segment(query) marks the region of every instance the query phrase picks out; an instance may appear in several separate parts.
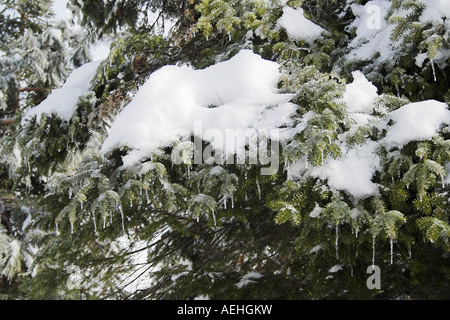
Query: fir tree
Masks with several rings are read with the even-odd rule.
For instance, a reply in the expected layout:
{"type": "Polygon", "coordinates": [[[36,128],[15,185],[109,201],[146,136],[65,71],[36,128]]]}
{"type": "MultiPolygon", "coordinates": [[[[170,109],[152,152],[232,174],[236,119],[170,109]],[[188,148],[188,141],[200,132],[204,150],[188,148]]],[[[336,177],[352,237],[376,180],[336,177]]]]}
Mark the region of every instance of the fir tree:
{"type": "MultiPolygon", "coordinates": [[[[449,106],[435,101],[421,101],[431,97],[445,102],[444,79],[432,76],[433,60],[441,58],[440,70],[445,73],[446,50],[443,23],[433,22],[420,23],[427,8],[422,1],[390,2],[382,21],[393,30],[385,40],[394,49],[390,61],[380,61],[377,55],[364,59],[349,61],[349,53],[366,44],[363,40],[353,47],[361,9],[367,1],[196,1],[105,1],[99,10],[98,2],[72,0],[73,9],[81,13],[84,27],[99,37],[115,34],[109,57],[92,70],[84,91],[77,97],[71,117],[63,117],[56,112],[23,115],[18,131],[8,140],[9,154],[21,152],[22,163],[12,165],[15,178],[32,180],[33,191],[42,187],[42,194],[30,228],[37,231],[33,239],[40,249],[33,259],[33,276],[25,279],[20,288],[31,298],[102,299],[193,299],[200,296],[215,299],[339,299],[448,298],[448,279],[449,223],[446,175],[450,158],[448,138],[449,106]],[[140,96],[153,78],[168,70],[202,70],[229,61],[238,55],[244,48],[280,66],[279,93],[289,97],[288,105],[293,110],[278,129],[290,133],[282,140],[279,171],[271,175],[261,175],[261,164],[240,164],[220,163],[218,153],[200,164],[193,161],[195,133],[189,133],[189,141],[172,140],[161,148],[145,152],[125,143],[103,150],[116,122],[140,96]],[[292,37],[289,26],[278,23],[288,7],[300,18],[306,18],[324,31],[312,40],[292,37]],[[379,291],[366,288],[367,268],[372,265],[382,267],[384,287],[379,291]],[[430,63],[420,66],[410,59],[426,51],[430,63]],[[408,123],[418,112],[428,129],[420,131],[419,122],[408,123]],[[406,136],[397,134],[407,124],[417,130],[406,136]],[[146,153],[130,164],[129,158],[138,151],[146,153]],[[152,21],[146,18],[149,8],[156,13],[152,21]],[[427,83],[425,92],[418,93],[417,85],[427,83]],[[180,160],[175,164],[174,151],[180,151],[180,160]],[[362,173],[363,177],[356,177],[349,169],[362,173]],[[410,13],[405,17],[400,8],[410,13]]],[[[219,110],[229,100],[214,91],[207,110],[219,110]]],[[[213,150],[213,142],[206,139],[200,141],[205,150],[213,150]]],[[[12,235],[3,232],[0,236],[7,242],[12,235]]],[[[269,104],[264,112],[280,110],[269,104]]]]}
{"type": "Polygon", "coordinates": [[[2,297],[11,298],[24,297],[18,286],[24,278],[30,275],[30,264],[37,247],[29,242],[35,232],[28,229],[37,201],[45,188],[42,180],[31,173],[26,179],[20,179],[17,162],[21,157],[11,149],[14,144],[14,136],[20,132],[20,118],[26,110],[39,104],[49,95],[52,89],[61,87],[72,67],[89,60],[87,48],[82,46],[73,51],[68,45],[80,40],[81,35],[74,36],[74,26],[54,18],[51,9],[52,1],[0,1],[2,33],[0,44],[0,114],[1,162],[0,173],[2,183],[0,187],[1,226],[0,230],[2,250],[0,256],[0,293],[2,297]]]}

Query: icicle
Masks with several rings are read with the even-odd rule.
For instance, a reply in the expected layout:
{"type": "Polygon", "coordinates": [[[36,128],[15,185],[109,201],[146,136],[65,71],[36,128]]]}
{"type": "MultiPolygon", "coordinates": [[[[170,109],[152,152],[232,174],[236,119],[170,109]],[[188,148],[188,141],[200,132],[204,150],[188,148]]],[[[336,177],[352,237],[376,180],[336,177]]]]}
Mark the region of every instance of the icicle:
{"type": "Polygon", "coordinates": [[[103,216],[103,229],[107,228],[106,227],[106,218],[107,217],[103,216]]]}
{"type": "Polygon", "coordinates": [[[337,223],[335,228],[336,236],[335,244],[336,254],[336,259],[339,260],[338,248],[339,234],[339,226],[337,223]]]}
{"type": "Polygon", "coordinates": [[[186,173],[187,179],[191,179],[190,178],[191,173],[190,175],[191,172],[190,171],[191,167],[189,166],[187,166],[186,173]]]}
{"type": "Polygon", "coordinates": [[[55,222],[55,230],[57,235],[61,234],[59,233],[59,229],[58,222],[55,222]]]}
{"type": "Polygon", "coordinates": [[[97,227],[94,213],[92,213],[93,222],[94,226],[94,233],[97,234],[98,234],[97,229],[97,227]]]}
{"type": "Polygon", "coordinates": [[[358,238],[359,232],[359,228],[356,228],[355,233],[355,237],[358,238]]]}
{"type": "Polygon", "coordinates": [[[130,208],[133,208],[133,202],[131,198],[130,201],[130,208]]]}
{"type": "Polygon", "coordinates": [[[216,211],[212,210],[212,213],[214,221],[214,225],[217,226],[216,215],[215,217],[215,212],[216,211]]]}
{"type": "Polygon", "coordinates": [[[72,194],[73,192],[72,188],[69,188],[69,192],[68,190],[69,195],[69,199],[72,199],[72,194]]]}
{"type": "Polygon", "coordinates": [[[231,195],[231,204],[233,210],[234,208],[234,197],[235,196],[231,195]]]}
{"type": "Polygon", "coordinates": [[[434,79],[435,83],[437,81],[436,72],[434,64],[434,62],[435,61],[431,60],[431,64],[433,72],[434,79]]]}
{"type": "Polygon", "coordinates": [[[442,187],[443,188],[445,188],[445,179],[444,175],[441,175],[442,187]]]}
{"type": "Polygon", "coordinates": [[[351,264],[350,268],[351,266],[351,276],[353,279],[354,275],[353,266],[351,264]]]}
{"type": "Polygon", "coordinates": [[[122,228],[123,233],[125,233],[124,218],[124,214],[121,206],[119,204],[118,209],[119,211],[121,216],[122,228]]]}
{"type": "Polygon", "coordinates": [[[149,200],[149,197],[148,190],[145,190],[145,194],[147,203],[148,206],[150,202],[149,200]]]}
{"type": "Polygon", "coordinates": [[[224,206],[225,211],[227,208],[227,199],[226,194],[223,198],[224,206]]]}
{"type": "Polygon", "coordinates": [[[81,201],[79,201],[80,206],[80,210],[83,210],[83,202],[81,201]]]}
{"type": "Polygon", "coordinates": [[[232,39],[231,34],[232,33],[228,32],[228,37],[230,42],[232,39]]]}
{"type": "Polygon", "coordinates": [[[393,265],[393,243],[394,245],[393,240],[393,239],[391,236],[390,241],[390,264],[393,265]]]}
{"type": "Polygon", "coordinates": [[[259,200],[260,200],[262,199],[261,194],[261,190],[258,178],[256,178],[257,192],[258,190],[259,200]]]}
{"type": "Polygon", "coordinates": [[[71,234],[73,234],[74,230],[74,223],[71,219],[70,221],[71,229],[71,234]]]}
{"type": "Polygon", "coordinates": [[[372,268],[375,269],[375,249],[376,235],[373,235],[373,241],[372,248],[373,252],[372,257],[372,268]]]}

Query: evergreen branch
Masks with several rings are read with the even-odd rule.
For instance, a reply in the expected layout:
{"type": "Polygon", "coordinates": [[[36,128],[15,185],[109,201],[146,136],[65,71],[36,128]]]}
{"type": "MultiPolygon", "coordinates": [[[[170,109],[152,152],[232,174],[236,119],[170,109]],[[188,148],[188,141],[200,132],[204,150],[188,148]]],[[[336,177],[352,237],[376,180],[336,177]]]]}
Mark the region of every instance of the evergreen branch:
{"type": "Polygon", "coordinates": [[[22,87],[24,88],[19,88],[18,91],[21,92],[43,92],[45,91],[44,88],[38,87],[22,87]]]}
{"type": "Polygon", "coordinates": [[[4,126],[12,124],[16,121],[12,118],[7,118],[5,119],[0,119],[0,125],[6,125],[4,126]]]}

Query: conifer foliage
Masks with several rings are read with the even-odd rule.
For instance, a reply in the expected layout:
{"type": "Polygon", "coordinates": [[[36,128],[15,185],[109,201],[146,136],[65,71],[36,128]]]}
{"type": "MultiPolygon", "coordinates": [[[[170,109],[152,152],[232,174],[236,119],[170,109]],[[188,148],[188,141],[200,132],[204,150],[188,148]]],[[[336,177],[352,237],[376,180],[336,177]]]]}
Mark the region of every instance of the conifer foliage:
{"type": "Polygon", "coordinates": [[[2,182],[0,188],[0,205],[2,249],[0,257],[0,297],[21,297],[21,292],[18,287],[22,280],[22,275],[26,276],[30,274],[31,262],[37,247],[30,242],[34,230],[28,231],[32,212],[37,200],[42,194],[45,183],[33,168],[25,166],[18,149],[13,150],[17,134],[27,135],[27,143],[41,131],[29,128],[27,132],[21,132],[20,119],[26,110],[36,106],[46,99],[53,89],[61,87],[73,67],[84,63],[89,60],[87,47],[83,46],[76,48],[69,46],[80,41],[84,33],[75,36],[76,27],[64,21],[54,18],[52,12],[52,1],[31,0],[17,1],[6,1],[0,1],[1,36],[0,41],[0,117],[1,157],[0,174],[2,182]],[[28,172],[25,178],[24,171],[28,172]]]}
{"type": "Polygon", "coordinates": [[[450,7],[441,1],[311,1],[259,0],[97,1],[71,0],[70,8],[80,16],[86,37],[114,37],[109,56],[103,61],[91,62],[83,55],[60,44],[67,30],[40,23],[48,18],[40,10],[21,35],[21,19],[8,22],[0,59],[9,68],[30,65],[20,80],[13,70],[2,78],[1,104],[9,111],[12,100],[21,102],[15,118],[18,129],[2,136],[2,162],[13,182],[3,185],[21,196],[25,191],[34,196],[34,210],[28,212],[22,229],[33,249],[27,257],[27,268],[19,274],[12,258],[21,242],[4,221],[0,228],[0,270],[7,279],[19,279],[17,289],[26,298],[100,299],[362,299],[449,298],[449,207],[450,119],[448,82],[450,7]],[[241,147],[249,161],[239,161],[240,153],[219,148],[228,128],[247,138],[241,147]],[[46,89],[45,95],[14,98],[8,88],[24,81],[46,89]],[[382,271],[382,289],[367,288],[367,267],[378,265],[382,271]],[[18,50],[29,43],[34,52],[23,58],[18,50]],[[259,161],[251,161],[256,141],[259,146],[259,161]],[[67,61],[67,50],[75,57],[70,65],[67,61]],[[276,170],[266,170],[269,157],[276,170]],[[269,139],[268,132],[277,132],[277,139],[269,139]],[[70,66],[78,68],[66,79],[70,66]],[[272,153],[263,155],[261,145],[272,153]],[[32,32],[42,28],[39,36],[32,32]]]}

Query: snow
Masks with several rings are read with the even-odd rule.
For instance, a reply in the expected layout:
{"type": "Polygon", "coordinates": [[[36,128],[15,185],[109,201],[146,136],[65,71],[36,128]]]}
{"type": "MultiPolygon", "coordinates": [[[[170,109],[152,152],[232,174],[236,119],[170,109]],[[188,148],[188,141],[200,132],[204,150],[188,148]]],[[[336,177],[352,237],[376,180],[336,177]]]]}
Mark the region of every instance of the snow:
{"type": "Polygon", "coordinates": [[[242,277],[238,283],[235,285],[240,289],[247,285],[256,282],[253,280],[259,279],[263,277],[264,276],[257,272],[250,272],[242,277]]]}
{"type": "Polygon", "coordinates": [[[379,160],[375,153],[375,148],[377,147],[377,143],[370,141],[364,145],[347,151],[341,158],[328,160],[324,166],[320,167],[315,167],[310,170],[310,175],[324,180],[328,180],[328,184],[332,187],[339,190],[344,190],[348,192],[356,198],[363,198],[372,195],[377,192],[378,188],[376,184],[372,182],[372,178],[379,167],[379,160]]]}
{"type": "Polygon", "coordinates": [[[389,119],[395,122],[393,126],[388,128],[388,132],[383,141],[386,144],[394,146],[401,146],[415,140],[419,141],[433,138],[438,132],[443,124],[450,124],[450,113],[447,104],[433,100],[429,100],[410,104],[409,104],[391,113],[389,119]]]}
{"type": "Polygon", "coordinates": [[[216,166],[212,168],[209,173],[212,176],[217,176],[221,175],[224,171],[223,167],[219,166],[216,166]]]}
{"type": "Polygon", "coordinates": [[[337,159],[327,159],[322,166],[315,167],[306,165],[306,157],[304,157],[288,168],[288,178],[292,180],[297,180],[311,177],[318,178],[324,181],[326,180],[329,186],[337,190],[342,190],[347,192],[356,199],[362,199],[377,194],[378,188],[376,184],[371,181],[374,175],[380,168],[379,157],[375,154],[375,150],[378,145],[375,141],[369,141],[365,144],[348,150],[345,145],[341,144],[342,156],[337,159]]]}
{"type": "Polygon", "coordinates": [[[309,216],[312,218],[316,218],[320,216],[320,215],[323,210],[316,202],[316,205],[312,212],[311,212],[309,216]]]}
{"type": "Polygon", "coordinates": [[[317,245],[310,250],[309,253],[311,254],[316,253],[320,250],[322,249],[322,245],[318,244],[320,245],[317,245]]]}
{"type": "MultiPolygon", "coordinates": [[[[368,141],[364,144],[350,149],[343,143],[341,143],[342,156],[337,159],[327,159],[321,167],[312,167],[306,166],[306,158],[304,157],[288,169],[288,175],[290,179],[301,179],[307,177],[315,177],[328,182],[329,187],[345,191],[356,199],[360,199],[378,194],[378,186],[371,180],[376,172],[381,169],[380,160],[376,153],[376,148],[381,144],[389,148],[400,147],[409,142],[427,140],[436,136],[443,125],[450,124],[450,113],[447,104],[433,100],[411,103],[391,113],[387,119],[379,122],[377,126],[387,130],[386,137],[380,141],[368,141]],[[391,120],[395,124],[391,126],[387,125],[391,120]]],[[[365,111],[370,111],[370,104],[366,103],[365,111]]],[[[372,98],[375,96],[367,95],[372,98]]]]}
{"type": "Polygon", "coordinates": [[[332,267],[329,271],[329,273],[335,273],[343,269],[344,265],[336,265],[332,267]]]}
{"type": "Polygon", "coordinates": [[[425,1],[426,7],[423,12],[419,20],[422,23],[430,22],[435,23],[443,23],[443,18],[450,18],[450,1],[446,0],[429,0],[425,1]]]}
{"type": "Polygon", "coordinates": [[[416,56],[415,61],[416,66],[419,66],[417,67],[422,68],[424,61],[428,58],[428,54],[426,53],[421,53],[416,56]]]}
{"type": "MultiPolygon", "coordinates": [[[[296,110],[292,106],[285,107],[291,95],[277,94],[280,75],[278,63],[265,60],[250,50],[243,50],[229,60],[219,63],[202,70],[195,70],[186,66],[166,66],[153,73],[136,95],[132,102],[126,106],[115,120],[100,152],[104,154],[117,147],[125,145],[132,149],[123,159],[124,167],[135,165],[159,149],[168,146],[183,135],[213,130],[220,133],[225,137],[227,130],[233,130],[265,127],[267,129],[280,127],[286,122],[287,114],[296,110]],[[270,109],[276,110],[281,105],[283,117],[274,117],[270,109]]],[[[216,149],[223,149],[223,145],[211,137],[210,141],[216,149]]]]}
{"type": "Polygon", "coordinates": [[[387,133],[386,137],[379,142],[369,141],[362,145],[349,149],[343,144],[341,145],[342,155],[339,159],[330,159],[326,160],[323,166],[310,168],[301,170],[300,168],[305,168],[305,159],[302,159],[301,164],[293,166],[289,169],[289,176],[294,179],[298,179],[302,176],[307,176],[319,178],[322,180],[327,180],[330,186],[338,190],[346,191],[356,199],[361,199],[378,193],[378,186],[371,181],[376,172],[381,169],[380,160],[376,153],[376,149],[380,144],[384,144],[389,148],[396,147],[400,147],[409,142],[414,141],[420,141],[430,139],[437,135],[440,129],[443,124],[450,124],[450,113],[447,104],[433,100],[409,104],[391,113],[387,120],[384,120],[387,133]],[[391,119],[395,123],[391,126],[386,126],[391,119]]]}
{"type": "MultiPolygon", "coordinates": [[[[377,143],[373,141],[367,141],[365,144],[349,149],[344,142],[339,143],[343,155],[337,159],[327,159],[322,166],[314,167],[307,165],[305,156],[295,164],[288,167],[288,177],[295,180],[307,177],[313,177],[328,181],[329,186],[338,190],[342,190],[346,191],[356,199],[364,198],[376,194],[378,190],[377,185],[371,181],[376,171],[380,169],[379,158],[375,153],[377,143]]],[[[352,118],[356,120],[357,124],[355,127],[368,124],[373,111],[375,99],[378,98],[377,89],[373,84],[369,82],[361,72],[357,71],[353,73],[354,81],[346,86],[342,101],[347,105],[347,110],[352,118]]],[[[314,217],[321,212],[314,210],[311,217],[314,217]]],[[[345,142],[345,135],[341,135],[340,140],[345,142]]]]}
{"type": "Polygon", "coordinates": [[[52,8],[58,18],[64,20],[68,19],[70,17],[70,13],[68,9],[67,8],[67,3],[70,1],[68,0],[60,0],[56,1],[53,1],[53,8],[52,8]]]}
{"type": "MultiPolygon", "coordinates": [[[[443,125],[450,125],[450,111],[445,103],[433,100],[411,103],[392,112],[384,119],[377,118],[372,115],[375,102],[378,96],[376,87],[366,79],[362,73],[358,71],[353,73],[354,81],[347,85],[342,102],[346,103],[349,114],[356,122],[351,131],[356,130],[358,126],[370,124],[381,130],[386,130],[387,134],[381,141],[373,141],[369,140],[363,144],[350,148],[346,144],[345,139],[347,134],[340,134],[338,144],[341,150],[341,156],[337,159],[326,159],[322,166],[308,166],[306,156],[288,167],[288,178],[294,180],[300,180],[311,177],[320,179],[327,182],[329,186],[337,190],[345,191],[355,199],[362,199],[378,194],[378,186],[372,180],[377,171],[381,170],[380,159],[375,150],[382,144],[389,149],[402,146],[412,141],[428,140],[436,136],[443,125]]],[[[317,208],[311,213],[311,217],[317,217],[321,212],[317,208]]]]}
{"type": "Polygon", "coordinates": [[[349,45],[351,51],[347,56],[347,60],[371,60],[375,55],[380,54],[376,61],[381,62],[391,59],[394,53],[395,45],[390,39],[390,35],[394,29],[394,25],[389,25],[384,18],[387,14],[391,4],[391,1],[382,0],[370,1],[365,5],[352,4],[351,9],[356,18],[349,28],[356,27],[356,36],[349,45]],[[372,9],[377,8],[377,10],[372,9]]]}
{"type": "MultiPolygon", "coordinates": [[[[363,5],[351,3],[351,10],[356,18],[347,29],[356,28],[356,36],[349,45],[350,51],[346,58],[348,60],[360,60],[364,61],[369,60],[378,55],[375,61],[376,64],[390,61],[394,55],[395,51],[401,50],[401,42],[392,41],[390,37],[396,25],[390,23],[385,19],[391,6],[392,2],[387,0],[372,0],[363,5]]],[[[447,0],[428,0],[422,2],[426,5],[424,10],[419,18],[419,22],[423,25],[427,23],[432,23],[433,25],[446,24],[447,29],[449,28],[450,12],[450,2],[447,0]]],[[[434,60],[444,61],[450,56],[450,52],[441,48],[438,52],[440,57],[434,60]]],[[[416,65],[421,67],[427,56],[423,52],[416,57],[416,65]]],[[[405,17],[412,12],[403,9],[394,11],[394,15],[405,17]]]]}
{"type": "Polygon", "coordinates": [[[372,83],[367,80],[363,74],[359,70],[352,73],[354,80],[352,83],[347,85],[346,88],[343,99],[346,104],[348,108],[348,112],[353,113],[361,113],[372,114],[373,110],[373,104],[375,100],[378,96],[377,92],[378,90],[372,83]]]}
{"type": "Polygon", "coordinates": [[[295,9],[288,6],[283,7],[283,13],[277,23],[287,31],[289,37],[294,40],[302,40],[311,43],[316,39],[320,37],[324,29],[309,20],[304,16],[304,12],[302,8],[295,9]]]}
{"type": "Polygon", "coordinates": [[[102,41],[98,41],[93,44],[90,46],[90,50],[92,57],[93,60],[96,61],[100,60],[104,60],[109,56],[111,49],[110,51],[111,43],[113,42],[104,40],[102,41]]]}
{"type": "Polygon", "coordinates": [[[39,119],[41,114],[45,114],[50,115],[54,114],[63,120],[69,121],[72,117],[77,108],[78,99],[89,92],[91,80],[94,76],[101,61],[96,61],[94,62],[88,63],[73,71],[66,81],[62,88],[53,90],[53,91],[42,103],[26,112],[22,119],[22,124],[28,121],[35,116],[39,119]]]}

